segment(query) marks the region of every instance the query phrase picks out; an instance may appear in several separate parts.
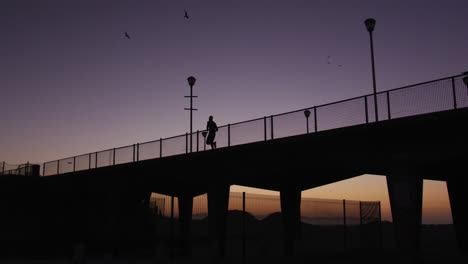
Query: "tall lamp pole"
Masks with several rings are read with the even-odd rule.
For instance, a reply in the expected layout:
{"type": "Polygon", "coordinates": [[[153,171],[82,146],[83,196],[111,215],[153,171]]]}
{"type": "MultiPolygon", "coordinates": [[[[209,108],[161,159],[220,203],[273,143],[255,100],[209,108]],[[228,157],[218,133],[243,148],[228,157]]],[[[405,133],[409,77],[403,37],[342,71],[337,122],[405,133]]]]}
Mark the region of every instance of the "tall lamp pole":
{"type": "Polygon", "coordinates": [[[367,18],[364,23],[370,35],[371,56],[372,64],[373,85],[374,102],[375,108],[375,117],[376,123],[378,120],[378,110],[377,103],[376,88],[375,71],[374,60],[373,41],[373,37],[372,33],[374,29],[376,21],[376,20],[372,18],[367,18]]]}
{"type": "Polygon", "coordinates": [[[190,88],[190,96],[186,96],[184,97],[190,98],[190,108],[185,108],[185,110],[189,110],[190,112],[190,153],[192,153],[192,122],[193,116],[192,111],[194,110],[198,110],[193,108],[193,98],[195,98],[198,96],[193,96],[193,87],[195,83],[196,80],[195,77],[191,76],[187,78],[190,88]]]}

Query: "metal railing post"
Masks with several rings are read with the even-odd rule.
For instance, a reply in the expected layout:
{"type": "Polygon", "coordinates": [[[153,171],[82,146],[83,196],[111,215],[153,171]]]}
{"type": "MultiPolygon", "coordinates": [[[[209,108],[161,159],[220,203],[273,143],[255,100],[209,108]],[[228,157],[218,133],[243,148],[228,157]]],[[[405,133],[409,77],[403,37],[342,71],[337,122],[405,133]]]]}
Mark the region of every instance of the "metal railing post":
{"type": "Polygon", "coordinates": [[[136,152],[135,154],[136,151],[135,144],[133,144],[133,162],[135,162],[136,158],[136,152]]]}
{"type": "Polygon", "coordinates": [[[188,153],[188,133],[185,134],[186,138],[186,153],[188,153]]]}
{"type": "Polygon", "coordinates": [[[111,165],[115,165],[115,148],[113,148],[113,164],[111,165]]]}
{"type": "Polygon", "coordinates": [[[228,146],[229,148],[231,144],[230,137],[230,124],[228,124],[228,146]]]}
{"type": "Polygon", "coordinates": [[[160,138],[160,158],[162,158],[162,148],[163,140],[164,139],[160,138]]]}
{"type": "Polygon", "coordinates": [[[57,176],[59,173],[59,168],[60,160],[57,160],[57,176]]]}
{"type": "Polygon", "coordinates": [[[365,102],[365,112],[366,124],[370,123],[369,122],[368,109],[368,105],[367,96],[364,96],[365,102]]]}
{"type": "Polygon", "coordinates": [[[88,155],[89,163],[88,161],[89,164],[88,169],[91,169],[91,153],[89,153],[88,155]]]}
{"type": "Polygon", "coordinates": [[[136,161],[139,161],[139,143],[137,143],[136,146],[137,150],[136,148],[136,161]]]}
{"type": "Polygon", "coordinates": [[[314,106],[314,122],[315,132],[316,132],[318,131],[317,126],[317,108],[318,107],[314,106]]]}
{"type": "Polygon", "coordinates": [[[274,138],[274,127],[273,120],[273,116],[272,114],[270,118],[271,120],[271,125],[270,123],[271,127],[271,140],[275,139],[274,138]]]}
{"type": "Polygon", "coordinates": [[[390,104],[389,91],[386,92],[387,98],[387,106],[388,116],[388,120],[391,120],[391,111],[390,104]]]}
{"type": "Polygon", "coordinates": [[[451,78],[452,82],[452,89],[453,95],[454,105],[454,109],[457,109],[456,93],[455,82],[455,78],[453,77],[451,78]]]}
{"type": "Polygon", "coordinates": [[[196,140],[197,144],[197,152],[199,152],[199,130],[197,130],[197,135],[196,133],[197,137],[197,142],[196,140]]]}
{"type": "MultiPolygon", "coordinates": [[[[45,164],[47,163],[43,163],[43,171],[42,176],[45,176],[45,164]]],[[[4,171],[4,168],[3,169],[4,171]]]]}
{"type": "Polygon", "coordinates": [[[76,166],[75,167],[76,161],[76,157],[77,156],[73,157],[73,172],[75,172],[76,166]]]}
{"type": "Polygon", "coordinates": [[[264,141],[268,140],[267,139],[267,125],[266,116],[264,116],[264,141]]]}
{"type": "Polygon", "coordinates": [[[98,159],[98,152],[95,152],[95,167],[96,169],[98,165],[98,161],[97,163],[98,159]]]}

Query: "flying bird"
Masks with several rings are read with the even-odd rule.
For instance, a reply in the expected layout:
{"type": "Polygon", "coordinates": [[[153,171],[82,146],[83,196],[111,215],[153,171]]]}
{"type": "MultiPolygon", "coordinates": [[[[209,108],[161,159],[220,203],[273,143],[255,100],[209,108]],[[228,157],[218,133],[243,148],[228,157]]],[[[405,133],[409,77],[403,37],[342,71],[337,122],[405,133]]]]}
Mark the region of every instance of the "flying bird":
{"type": "Polygon", "coordinates": [[[127,32],[125,32],[125,37],[129,39],[131,39],[127,32]]]}
{"type": "Polygon", "coordinates": [[[184,18],[188,19],[189,18],[188,14],[186,10],[184,10],[185,14],[184,13],[184,18]]]}

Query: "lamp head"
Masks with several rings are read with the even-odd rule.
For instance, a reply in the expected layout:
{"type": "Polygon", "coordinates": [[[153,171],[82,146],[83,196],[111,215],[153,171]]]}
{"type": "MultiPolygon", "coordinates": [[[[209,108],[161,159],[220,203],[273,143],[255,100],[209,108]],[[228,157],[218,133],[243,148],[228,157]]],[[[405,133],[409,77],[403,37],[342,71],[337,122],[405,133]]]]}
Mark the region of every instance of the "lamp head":
{"type": "Polygon", "coordinates": [[[191,76],[187,78],[189,85],[192,86],[195,84],[196,78],[192,76],[191,76]]]}
{"type": "Polygon", "coordinates": [[[304,114],[307,119],[310,115],[311,113],[308,109],[304,111],[304,114]]]}
{"type": "Polygon", "coordinates": [[[467,87],[468,89],[468,75],[464,77],[463,80],[464,83],[467,87]]]}
{"type": "Polygon", "coordinates": [[[366,27],[369,32],[372,32],[374,29],[376,22],[376,20],[372,18],[369,18],[364,21],[366,22],[364,22],[366,27]]]}

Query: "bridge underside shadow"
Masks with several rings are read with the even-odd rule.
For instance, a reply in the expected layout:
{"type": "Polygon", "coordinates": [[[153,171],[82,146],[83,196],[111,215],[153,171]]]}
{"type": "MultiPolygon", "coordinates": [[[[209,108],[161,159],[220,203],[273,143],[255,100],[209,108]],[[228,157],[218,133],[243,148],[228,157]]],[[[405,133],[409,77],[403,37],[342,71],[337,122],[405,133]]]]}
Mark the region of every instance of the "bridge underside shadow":
{"type": "MultiPolygon", "coordinates": [[[[136,204],[147,204],[151,191],[179,197],[179,205],[181,229],[184,238],[188,240],[192,211],[193,197],[208,192],[209,225],[213,239],[218,241],[219,254],[223,255],[229,192],[229,187],[233,184],[278,191],[281,195],[281,204],[285,234],[285,253],[292,254],[295,239],[299,239],[300,207],[301,191],[366,174],[386,175],[398,246],[405,252],[415,252],[419,247],[419,228],[421,224],[422,202],[422,179],[447,181],[453,219],[460,248],[467,252],[467,233],[465,225],[468,220],[462,211],[466,205],[466,199],[463,193],[467,186],[464,172],[465,168],[468,128],[465,123],[468,119],[468,109],[454,110],[324,131],[310,134],[253,143],[208,151],[168,157],[39,178],[35,190],[73,203],[76,209],[72,214],[82,221],[98,203],[103,206],[113,204],[106,223],[111,223],[116,216],[130,214],[136,204]]],[[[110,234],[114,223],[106,226],[110,234]]]]}

